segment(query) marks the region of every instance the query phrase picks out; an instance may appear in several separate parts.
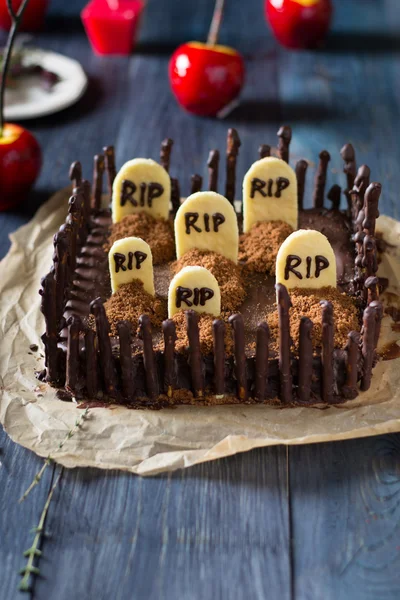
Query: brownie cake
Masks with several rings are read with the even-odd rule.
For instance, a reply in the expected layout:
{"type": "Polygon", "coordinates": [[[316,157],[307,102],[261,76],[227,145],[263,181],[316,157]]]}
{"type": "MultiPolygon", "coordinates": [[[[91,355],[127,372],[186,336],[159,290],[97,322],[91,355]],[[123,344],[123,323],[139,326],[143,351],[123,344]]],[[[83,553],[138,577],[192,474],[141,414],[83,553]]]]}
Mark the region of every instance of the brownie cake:
{"type": "Polygon", "coordinates": [[[192,175],[190,196],[182,204],[178,180],[169,176],[172,139],[161,142],[160,164],[144,159],[133,159],[116,172],[113,146],[105,147],[102,155],[95,156],[93,183],[83,180],[80,162],[73,163],[69,172],[73,187],[66,220],[54,237],[53,266],[41,283],[41,309],[45,319],[45,369],[40,376],[59,390],[61,398],[153,408],[182,404],[266,403],[287,405],[330,404],[352,399],[370,386],[383,310],[378,297],[383,284],[377,277],[375,229],[381,185],[370,181],[370,169],[364,165],[357,170],[354,148],[348,143],[341,151],[347,183],[344,191],[336,184],[325,194],[329,153],[320,152],[311,210],[303,207],[308,161],[298,160],[294,171],[289,165],[290,127],[279,129],[277,157],[272,157],[269,145],[260,145],[259,158],[245,175],[242,202],[236,201],[236,162],[241,141],[235,129],[228,130],[225,196],[218,194],[219,151],[210,151],[208,191],[202,192],[202,177],[192,175]],[[112,209],[104,208],[103,177],[107,176],[108,194],[112,209]],[[340,210],[342,192],[346,200],[346,209],[340,210]]]}

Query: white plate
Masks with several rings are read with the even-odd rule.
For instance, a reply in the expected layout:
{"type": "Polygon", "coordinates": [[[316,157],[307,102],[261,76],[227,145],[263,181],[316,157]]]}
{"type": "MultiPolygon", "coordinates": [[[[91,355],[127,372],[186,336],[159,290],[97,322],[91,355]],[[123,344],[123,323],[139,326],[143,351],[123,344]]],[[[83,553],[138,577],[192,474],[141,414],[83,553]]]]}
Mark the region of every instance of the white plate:
{"type": "Polygon", "coordinates": [[[5,98],[5,119],[8,121],[29,119],[48,115],[61,110],[75,103],[85,92],[88,82],[87,77],[80,64],[75,60],[56,53],[35,49],[29,51],[24,62],[37,64],[59,76],[61,80],[54,85],[50,91],[46,91],[40,84],[40,77],[35,75],[23,77],[17,80],[16,87],[11,89],[7,87],[5,98]]]}

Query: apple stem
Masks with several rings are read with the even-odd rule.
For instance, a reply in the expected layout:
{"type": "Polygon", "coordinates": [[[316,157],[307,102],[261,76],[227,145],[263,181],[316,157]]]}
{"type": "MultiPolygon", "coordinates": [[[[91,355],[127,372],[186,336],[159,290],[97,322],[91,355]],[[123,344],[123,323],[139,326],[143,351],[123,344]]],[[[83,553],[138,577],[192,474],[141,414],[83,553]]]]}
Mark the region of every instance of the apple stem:
{"type": "Polygon", "coordinates": [[[0,139],[3,135],[4,123],[4,101],[6,82],[9,67],[11,59],[12,51],[16,35],[26,7],[29,1],[30,0],[23,0],[16,13],[12,6],[12,0],[6,0],[8,10],[11,20],[11,26],[7,40],[7,42],[3,56],[0,86],[0,139]]]}
{"type": "Polygon", "coordinates": [[[214,11],[209,31],[207,39],[207,45],[213,45],[217,44],[219,33],[222,21],[224,8],[225,0],[216,0],[214,11]]]}

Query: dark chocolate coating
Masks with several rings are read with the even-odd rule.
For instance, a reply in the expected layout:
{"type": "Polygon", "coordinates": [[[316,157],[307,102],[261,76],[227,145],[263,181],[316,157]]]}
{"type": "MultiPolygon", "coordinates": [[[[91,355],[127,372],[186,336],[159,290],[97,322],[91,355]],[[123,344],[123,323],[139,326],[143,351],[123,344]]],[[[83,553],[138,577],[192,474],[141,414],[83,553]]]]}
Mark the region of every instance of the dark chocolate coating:
{"type": "Polygon", "coordinates": [[[333,400],[334,388],[334,357],[334,320],[332,303],[327,301],[322,301],[320,302],[322,309],[322,350],[321,354],[322,368],[322,379],[321,394],[322,400],[328,404],[331,404],[333,400]]]}
{"type": "Polygon", "coordinates": [[[319,209],[323,208],[327,173],[328,164],[330,160],[330,154],[324,149],[319,156],[320,159],[315,179],[314,187],[313,200],[313,206],[319,209]]]}
{"type": "Polygon", "coordinates": [[[241,143],[238,133],[235,128],[229,128],[227,137],[226,166],[226,181],[225,196],[233,205],[235,198],[236,176],[236,163],[241,143]]]}
{"type": "Polygon", "coordinates": [[[78,387],[79,377],[79,338],[82,327],[82,320],[77,316],[71,316],[68,320],[67,324],[68,328],[67,346],[66,369],[66,381],[65,386],[68,391],[72,393],[73,396],[79,397],[79,391],[78,387]]]}
{"type": "Polygon", "coordinates": [[[161,164],[166,171],[169,172],[170,164],[170,158],[173,144],[174,144],[173,140],[169,138],[167,138],[162,141],[160,151],[160,160],[161,164]]]}
{"type": "Polygon", "coordinates": [[[305,188],[306,175],[308,167],[308,162],[302,159],[296,163],[295,170],[296,174],[298,190],[298,209],[301,210],[303,209],[304,198],[305,188]]]}
{"type": "Polygon", "coordinates": [[[290,298],[286,287],[281,283],[276,284],[278,317],[279,321],[279,362],[280,384],[280,397],[282,402],[286,404],[292,402],[292,380],[290,354],[291,344],[290,330],[289,311],[291,304],[290,298]]]}
{"type": "Polygon", "coordinates": [[[199,174],[195,174],[191,176],[191,194],[201,191],[202,185],[202,178],[199,174]]]}
{"type": "Polygon", "coordinates": [[[377,301],[379,297],[379,278],[375,276],[369,276],[365,281],[364,285],[367,290],[368,290],[367,295],[367,301],[368,305],[375,301],[377,301]]]}
{"type": "Polygon", "coordinates": [[[353,331],[348,334],[348,342],[346,348],[347,359],[346,364],[346,382],[343,389],[343,393],[346,399],[353,399],[357,397],[358,393],[358,389],[357,385],[358,379],[358,366],[360,347],[360,333],[353,331]]]}
{"type": "Polygon", "coordinates": [[[114,146],[111,145],[103,147],[103,151],[105,162],[105,167],[107,172],[108,180],[108,190],[111,201],[113,183],[116,176],[115,155],[114,146]]]}
{"type": "Polygon", "coordinates": [[[302,317],[300,322],[299,337],[299,357],[298,380],[298,397],[301,402],[309,402],[310,398],[313,369],[313,349],[311,335],[313,327],[312,321],[306,317],[302,317]]]}
{"type": "Polygon", "coordinates": [[[135,388],[134,367],[132,358],[131,345],[132,340],[131,337],[131,324],[127,321],[121,321],[117,323],[117,327],[119,342],[119,351],[121,371],[121,390],[124,398],[129,401],[133,400],[135,393],[135,388]]]}
{"type": "Polygon", "coordinates": [[[348,143],[349,144],[344,145],[340,152],[342,158],[344,162],[343,172],[347,175],[347,189],[348,191],[352,189],[354,185],[355,175],[356,177],[356,171],[355,152],[352,144],[348,143]]]}
{"type": "Polygon", "coordinates": [[[269,350],[270,332],[268,324],[265,321],[258,324],[257,329],[256,341],[255,388],[254,395],[257,401],[261,402],[264,401],[267,396],[268,392],[269,357],[269,350]]]}
{"type": "Polygon", "coordinates": [[[69,177],[71,181],[73,187],[79,187],[82,181],[82,167],[80,161],[76,161],[71,164],[69,172],[69,177]]]}
{"type": "Polygon", "coordinates": [[[265,144],[261,144],[258,150],[259,155],[259,159],[270,157],[271,153],[271,149],[270,145],[265,144]]]}
{"type": "Polygon", "coordinates": [[[176,178],[171,178],[171,194],[172,214],[174,218],[176,214],[176,213],[180,206],[180,189],[179,180],[176,178]]]}
{"type": "Polygon", "coordinates": [[[101,206],[101,202],[103,189],[103,177],[105,169],[105,163],[103,155],[95,155],[94,160],[93,183],[93,193],[92,206],[95,210],[99,210],[101,206]]]}
{"type": "Polygon", "coordinates": [[[340,210],[341,194],[342,191],[340,186],[336,184],[335,183],[330,189],[327,195],[327,198],[331,201],[332,205],[332,210],[340,210]]]}
{"type": "Polygon", "coordinates": [[[289,151],[290,144],[292,137],[292,129],[288,126],[282,126],[278,131],[277,135],[279,139],[278,142],[278,153],[280,158],[289,164],[289,156],[290,158],[289,151]]]}
{"type": "Polygon", "coordinates": [[[85,333],[85,364],[86,386],[86,394],[89,399],[94,399],[98,392],[98,377],[97,354],[97,350],[95,344],[95,333],[92,329],[88,329],[85,333]]]}
{"type": "Polygon", "coordinates": [[[189,343],[189,356],[192,385],[192,390],[195,397],[203,397],[204,393],[204,381],[202,357],[200,347],[200,343],[198,321],[198,314],[193,310],[187,310],[185,312],[187,328],[187,332],[189,343]]]}
{"type": "Polygon", "coordinates": [[[218,150],[211,150],[208,159],[207,163],[209,174],[209,178],[208,189],[211,191],[218,192],[218,177],[219,167],[220,155],[218,150]]]}
{"type": "Polygon", "coordinates": [[[373,237],[375,234],[375,230],[376,220],[379,216],[379,212],[378,208],[381,191],[382,187],[380,183],[373,182],[369,185],[365,193],[364,201],[364,205],[365,217],[362,225],[365,232],[373,237]]]}
{"type": "Polygon", "coordinates": [[[374,349],[376,349],[378,344],[379,337],[381,329],[381,325],[384,312],[382,303],[378,300],[373,300],[369,306],[375,311],[376,319],[375,325],[374,344],[374,349]]]}
{"type": "Polygon", "coordinates": [[[90,309],[95,318],[96,328],[99,350],[99,361],[106,391],[111,398],[117,398],[117,380],[112,352],[110,337],[109,336],[110,328],[102,300],[100,298],[96,298],[90,305],[90,309]]]}
{"type": "Polygon", "coordinates": [[[146,391],[149,398],[156,399],[159,394],[159,386],[153,346],[151,327],[150,319],[148,315],[142,315],[139,319],[139,324],[140,336],[143,342],[143,360],[145,372],[146,386],[146,391]]]}
{"type": "Polygon", "coordinates": [[[225,324],[223,320],[219,319],[215,319],[213,322],[213,341],[214,363],[214,393],[217,395],[223,395],[225,392],[225,324]]]}
{"type": "Polygon", "coordinates": [[[174,322],[172,319],[163,320],[162,326],[164,339],[164,387],[169,398],[172,397],[173,391],[176,386],[175,352],[176,332],[176,327],[174,322]]]}
{"type": "Polygon", "coordinates": [[[40,293],[41,297],[41,311],[44,317],[46,329],[42,339],[44,343],[46,351],[46,380],[51,383],[56,383],[59,378],[57,345],[58,343],[58,333],[56,309],[56,283],[54,273],[50,271],[41,281],[41,288],[40,293]]]}
{"type": "Polygon", "coordinates": [[[363,317],[362,355],[363,357],[363,373],[360,388],[363,391],[370,389],[375,350],[375,343],[376,315],[376,311],[374,307],[369,306],[364,310],[363,317]]]}
{"type": "Polygon", "coordinates": [[[248,398],[248,392],[246,368],[245,343],[244,332],[244,325],[243,316],[240,314],[236,314],[229,317],[229,322],[233,329],[234,345],[235,369],[238,389],[237,392],[237,397],[242,401],[246,401],[248,398]]]}

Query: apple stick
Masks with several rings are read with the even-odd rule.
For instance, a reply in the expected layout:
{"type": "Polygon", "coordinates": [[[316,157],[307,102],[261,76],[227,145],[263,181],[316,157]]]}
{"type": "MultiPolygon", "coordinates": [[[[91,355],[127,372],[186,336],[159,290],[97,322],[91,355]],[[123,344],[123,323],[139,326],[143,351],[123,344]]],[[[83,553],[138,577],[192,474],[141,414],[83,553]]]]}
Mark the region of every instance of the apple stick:
{"type": "Polygon", "coordinates": [[[216,0],[214,11],[209,31],[207,39],[207,45],[213,45],[217,44],[219,33],[222,21],[224,8],[225,0],[216,0]]]}
{"type": "Polygon", "coordinates": [[[9,67],[15,38],[26,7],[29,1],[30,0],[23,0],[17,12],[15,12],[12,6],[12,0],[6,0],[8,10],[11,20],[11,26],[8,37],[4,55],[2,69],[0,87],[0,139],[3,135],[4,121],[4,101],[6,82],[9,67]]]}

